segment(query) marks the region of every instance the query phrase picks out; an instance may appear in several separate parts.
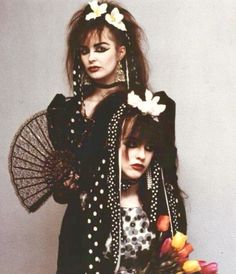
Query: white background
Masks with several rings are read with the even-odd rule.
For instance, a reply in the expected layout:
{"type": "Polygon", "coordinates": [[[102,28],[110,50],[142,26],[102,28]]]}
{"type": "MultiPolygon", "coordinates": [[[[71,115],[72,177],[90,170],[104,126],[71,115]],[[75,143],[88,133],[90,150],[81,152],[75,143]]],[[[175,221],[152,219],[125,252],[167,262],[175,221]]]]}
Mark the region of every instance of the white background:
{"type": "MultiPolygon", "coordinates": [[[[189,197],[186,202],[189,226],[188,231],[189,241],[196,247],[191,258],[218,261],[221,274],[236,274],[235,256],[236,252],[236,217],[236,183],[236,128],[235,124],[236,106],[236,1],[230,0],[124,0],[120,1],[136,18],[145,31],[149,42],[149,47],[145,46],[151,66],[150,82],[153,90],[165,90],[177,103],[176,134],[179,157],[179,183],[189,197]]],[[[74,11],[86,2],[77,0],[0,0],[0,112],[1,116],[0,133],[1,146],[0,151],[0,171],[1,175],[0,186],[0,212],[1,216],[0,231],[0,270],[2,274],[54,274],[56,267],[57,245],[60,225],[65,207],[57,204],[51,199],[36,213],[28,214],[18,201],[9,177],[7,160],[11,140],[21,123],[32,114],[47,107],[57,91],[68,95],[68,89],[64,69],[65,40],[66,26],[74,11]]]]}

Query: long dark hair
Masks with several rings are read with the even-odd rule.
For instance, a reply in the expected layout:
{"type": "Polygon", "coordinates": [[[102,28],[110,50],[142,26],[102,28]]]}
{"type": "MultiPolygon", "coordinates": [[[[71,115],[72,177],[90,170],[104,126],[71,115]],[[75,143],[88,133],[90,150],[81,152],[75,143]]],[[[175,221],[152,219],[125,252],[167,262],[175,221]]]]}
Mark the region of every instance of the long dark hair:
{"type": "Polygon", "coordinates": [[[86,21],[85,18],[88,13],[92,11],[89,5],[87,5],[83,8],[77,11],[72,17],[68,25],[67,45],[66,68],[68,80],[71,87],[73,82],[73,76],[72,72],[74,67],[75,58],[78,53],[78,48],[80,44],[84,42],[88,35],[95,32],[100,36],[104,28],[107,27],[116,39],[117,44],[126,46],[126,58],[123,58],[122,62],[122,66],[126,68],[125,59],[128,60],[130,72],[135,67],[137,72],[136,79],[130,79],[130,88],[134,87],[137,83],[144,88],[147,88],[148,78],[148,65],[142,49],[141,42],[146,41],[143,31],[134,18],[128,11],[116,3],[108,1],[100,1],[100,3],[108,3],[107,12],[111,12],[114,7],[119,9],[120,13],[124,15],[123,21],[126,27],[127,31],[122,31],[110,24],[105,20],[104,15],[92,20],[86,21]]]}

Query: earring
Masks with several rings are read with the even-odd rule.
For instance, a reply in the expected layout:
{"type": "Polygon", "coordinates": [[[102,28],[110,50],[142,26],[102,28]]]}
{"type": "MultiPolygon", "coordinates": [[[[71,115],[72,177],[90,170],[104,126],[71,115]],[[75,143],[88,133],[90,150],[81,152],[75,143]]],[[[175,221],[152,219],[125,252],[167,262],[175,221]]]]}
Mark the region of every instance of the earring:
{"type": "Polygon", "coordinates": [[[84,211],[86,206],[86,200],[88,195],[87,194],[85,191],[82,191],[81,195],[80,193],[80,201],[82,210],[84,211]]]}
{"type": "Polygon", "coordinates": [[[125,82],[125,76],[124,71],[122,67],[121,63],[119,60],[117,67],[115,82],[125,82]]]}
{"type": "Polygon", "coordinates": [[[148,190],[152,189],[152,179],[151,168],[148,168],[147,172],[146,173],[147,187],[148,190]]]}
{"type": "Polygon", "coordinates": [[[85,73],[84,72],[82,79],[83,85],[91,85],[91,81],[87,74],[85,73]]]}
{"type": "Polygon", "coordinates": [[[127,88],[129,91],[130,86],[129,85],[129,71],[127,57],[125,61],[126,67],[126,80],[127,88]]]}

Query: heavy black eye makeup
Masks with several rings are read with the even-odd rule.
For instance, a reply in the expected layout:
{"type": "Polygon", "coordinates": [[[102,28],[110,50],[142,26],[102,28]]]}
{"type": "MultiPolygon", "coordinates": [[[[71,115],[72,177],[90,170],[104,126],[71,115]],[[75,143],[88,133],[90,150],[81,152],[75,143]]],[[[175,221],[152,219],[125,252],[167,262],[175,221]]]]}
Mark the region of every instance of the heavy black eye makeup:
{"type": "MultiPolygon", "coordinates": [[[[93,46],[94,47],[94,51],[100,53],[107,51],[110,48],[108,43],[104,42],[100,42],[102,43],[98,43],[93,46]]],[[[79,51],[81,55],[85,55],[89,53],[90,51],[90,49],[86,46],[81,45],[79,48],[79,51]]]]}
{"type": "Polygon", "coordinates": [[[110,48],[107,48],[103,46],[97,46],[95,49],[96,52],[104,52],[108,50],[110,48]]]}
{"type": "MultiPolygon", "coordinates": [[[[123,142],[127,149],[128,148],[135,148],[139,146],[140,146],[140,141],[135,138],[128,138],[123,141],[123,142]]],[[[145,144],[145,150],[149,152],[153,152],[154,150],[154,145],[150,144],[145,144]]]]}
{"type": "Polygon", "coordinates": [[[147,145],[149,144],[145,145],[145,150],[149,152],[153,152],[154,150],[154,146],[152,145],[147,145]]]}
{"type": "Polygon", "coordinates": [[[85,46],[80,46],[79,49],[79,51],[81,55],[85,55],[89,53],[89,48],[85,46]]]}
{"type": "Polygon", "coordinates": [[[126,147],[127,148],[134,148],[138,146],[138,143],[136,139],[132,138],[128,138],[124,140],[124,144],[126,147]]]}

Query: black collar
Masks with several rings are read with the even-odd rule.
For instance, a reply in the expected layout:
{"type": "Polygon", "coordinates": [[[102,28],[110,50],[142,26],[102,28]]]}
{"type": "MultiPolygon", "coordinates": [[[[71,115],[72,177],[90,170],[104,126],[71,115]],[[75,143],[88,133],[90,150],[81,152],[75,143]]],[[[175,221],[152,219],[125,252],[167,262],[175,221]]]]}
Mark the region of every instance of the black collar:
{"type": "Polygon", "coordinates": [[[106,89],[112,88],[117,86],[122,85],[125,83],[123,82],[114,82],[110,84],[105,84],[96,82],[92,82],[92,83],[94,86],[94,87],[106,89]]]}

